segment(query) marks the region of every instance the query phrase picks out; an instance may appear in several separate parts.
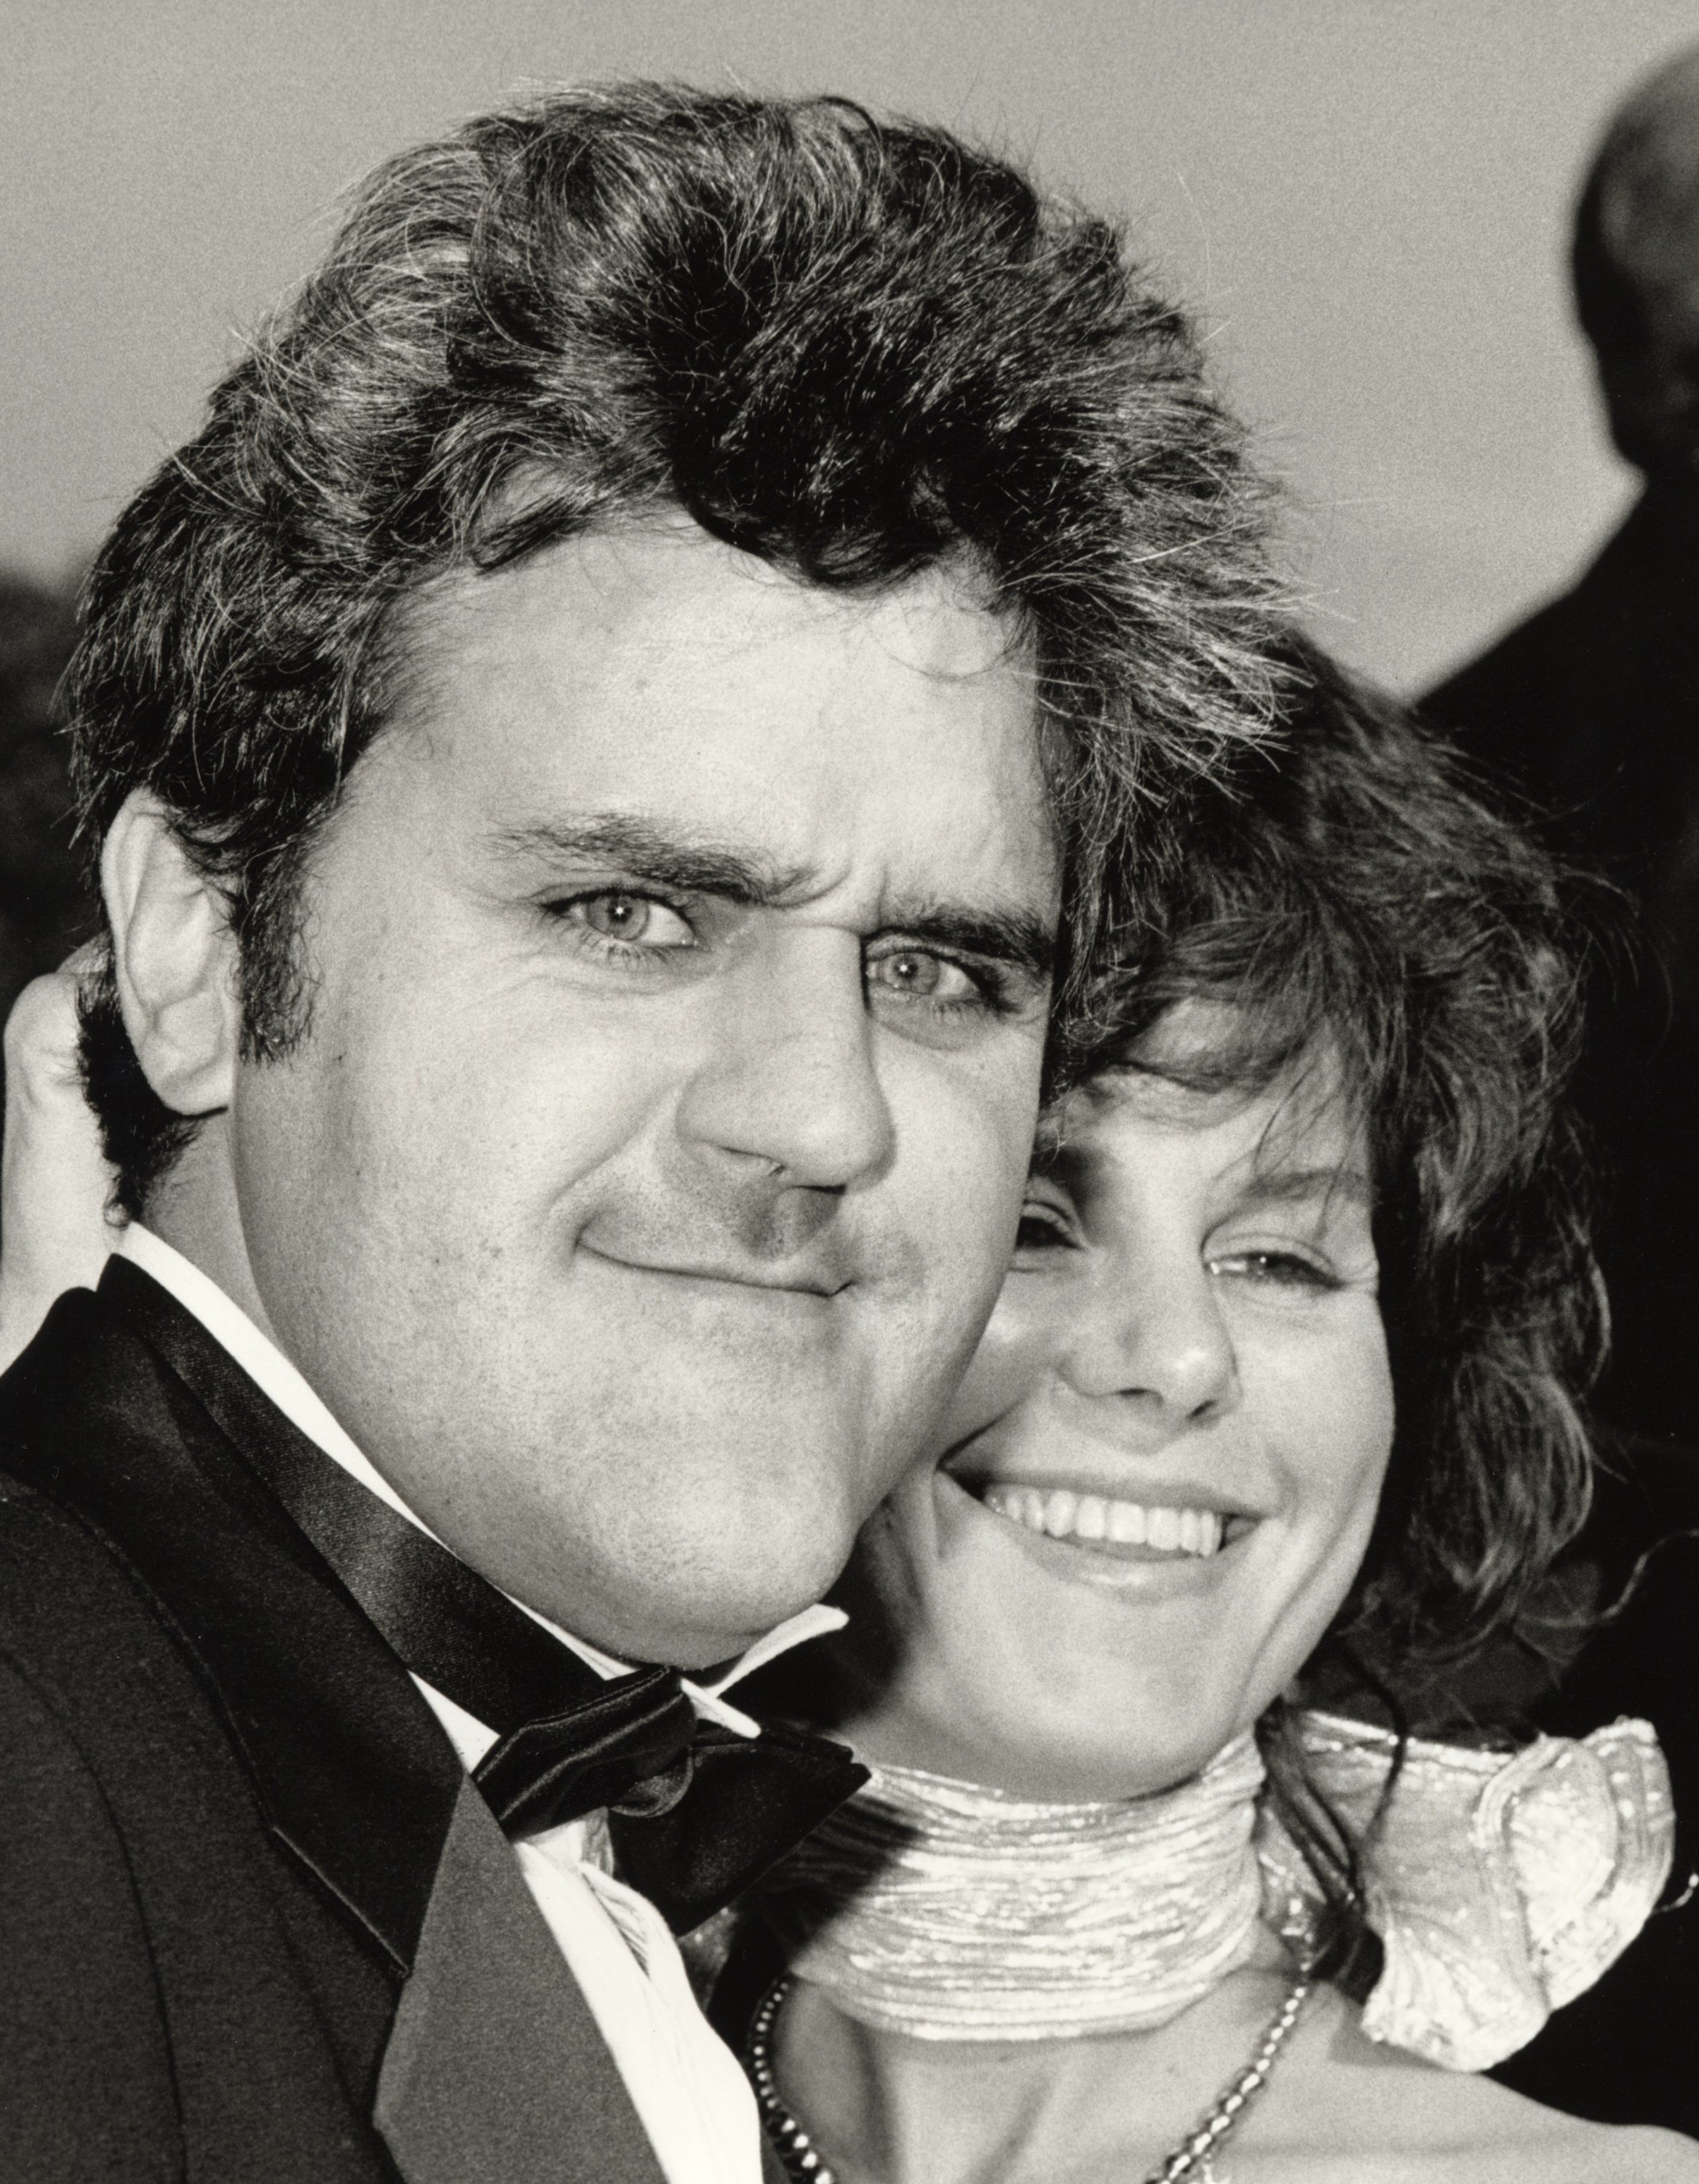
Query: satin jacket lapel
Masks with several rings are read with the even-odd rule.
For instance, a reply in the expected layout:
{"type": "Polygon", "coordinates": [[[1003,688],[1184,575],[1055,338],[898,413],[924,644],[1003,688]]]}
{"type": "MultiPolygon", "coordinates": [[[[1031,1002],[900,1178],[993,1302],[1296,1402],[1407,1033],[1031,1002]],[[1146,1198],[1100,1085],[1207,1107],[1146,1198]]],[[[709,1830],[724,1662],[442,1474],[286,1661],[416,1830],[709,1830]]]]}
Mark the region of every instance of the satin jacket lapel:
{"type": "Polygon", "coordinates": [[[466,1783],[456,1806],[414,1964],[399,2005],[379,2083],[375,2119],[408,2184],[459,2184],[485,2176],[505,2184],[662,2184],[659,2165],[593,2017],[535,1908],[507,1841],[478,1793],[466,1783]]]}
{"type": "Polygon", "coordinates": [[[219,1699],[273,1830],[358,1919],[388,1962],[400,1995],[381,2083],[379,2123],[409,2184],[443,2184],[472,2176],[659,2184],[660,2170],[609,2053],[498,1828],[404,1667],[239,1457],[244,1445],[297,1431],[176,1300],[125,1261],[111,1261],[97,1295],[78,1290],[58,1302],[39,1336],[0,1382],[0,1426],[6,1468],[75,1512],[119,1555],[176,1630],[219,1699]],[[481,2132],[495,2132],[502,2159],[471,2158],[481,2132]]]}

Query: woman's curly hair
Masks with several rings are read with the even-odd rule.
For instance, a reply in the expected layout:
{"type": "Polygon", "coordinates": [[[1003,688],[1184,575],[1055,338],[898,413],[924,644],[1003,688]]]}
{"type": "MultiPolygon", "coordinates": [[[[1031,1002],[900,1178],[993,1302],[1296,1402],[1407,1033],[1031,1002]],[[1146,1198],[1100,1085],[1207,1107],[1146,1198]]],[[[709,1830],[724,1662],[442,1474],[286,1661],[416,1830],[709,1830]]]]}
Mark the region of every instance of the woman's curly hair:
{"type": "MultiPolygon", "coordinates": [[[[1581,887],[1495,805],[1458,757],[1404,713],[1304,646],[1283,738],[1190,789],[1170,832],[1184,855],[1146,882],[1145,916],[1122,929],[1099,977],[1081,1072],[1134,1067],[1208,1089],[1259,1089],[1334,1057],[1368,1139],[1396,1418],[1394,1447],[1375,1528],[1361,1572],[1306,1677],[1360,1696],[1404,1731],[1403,1693],[1418,1685],[1429,1706],[1446,1665],[1479,1652],[1516,1618],[1588,1513],[1593,1456],[1582,1402],[1603,1357],[1605,1310],[1589,1243],[1587,1163],[1564,1094],[1580,1034],[1579,972],[1592,921],[1581,887]],[[1156,1035],[1178,1003],[1218,1000],[1204,1049],[1156,1035]]],[[[1332,1914],[1317,1969],[1359,1994],[1373,1982],[1380,1953],[1366,1924],[1356,1842],[1311,1786],[1290,1709],[1278,1702],[1259,1725],[1273,1802],[1315,1872],[1332,1914]]]]}
{"type": "Polygon", "coordinates": [[[1604,1315],[1588,1238],[1586,1161],[1564,1097],[1581,1030],[1578,980],[1585,933],[1578,886],[1473,781],[1462,761],[1397,707],[1311,653],[1280,739],[1189,788],[1169,831],[1183,852],[1146,886],[1143,916],[1122,929],[1097,983],[1085,1070],[1132,1065],[1211,1089],[1262,1089],[1324,1050],[1336,1056],[1368,1138],[1398,1426],[1373,1542],[1336,1630],[1378,1674],[1474,1650],[1512,1621],[1586,1513],[1592,1458],[1580,1401],[1602,1357],[1604,1315]],[[1178,1058],[1152,1034],[1176,1003],[1219,1000],[1220,1038],[1178,1058]]]}

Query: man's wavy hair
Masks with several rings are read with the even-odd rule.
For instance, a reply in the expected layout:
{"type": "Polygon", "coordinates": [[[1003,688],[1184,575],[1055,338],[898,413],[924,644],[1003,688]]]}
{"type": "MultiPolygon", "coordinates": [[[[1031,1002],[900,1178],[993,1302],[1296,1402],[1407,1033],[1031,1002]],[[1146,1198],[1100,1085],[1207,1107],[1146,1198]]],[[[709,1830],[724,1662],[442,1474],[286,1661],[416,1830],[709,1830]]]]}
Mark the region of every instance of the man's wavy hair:
{"type": "MultiPolygon", "coordinates": [[[[494,571],[608,519],[682,510],[713,536],[820,587],[877,588],[938,563],[962,563],[1035,646],[1045,749],[1067,870],[1060,1055],[1102,909],[1134,883],[1127,859],[1183,777],[1266,725],[1272,705],[1265,506],[1232,424],[1206,384],[1190,323],[1123,255],[1116,231],[938,129],[877,120],[844,101],[720,96],[644,84],[549,95],[392,159],[361,188],[325,263],[214,393],[208,421],[125,511],[87,585],[86,635],[69,684],[82,829],[97,848],[127,793],[151,790],[226,896],[239,952],[247,1055],[282,1055],[306,1024],[311,974],[298,950],[298,892],[305,854],[349,770],[385,724],[395,607],[447,565],[494,571]]],[[[127,1045],[111,979],[85,1018],[86,1075],[132,1212],[192,1129],[153,1096],[127,1045]]]]}
{"type": "MultiPolygon", "coordinates": [[[[1387,1481],[1364,1565],[1309,1673],[1348,1706],[1405,1727],[1402,1693],[1431,1698],[1445,1669],[1512,1627],[1589,1508],[1593,1453],[1582,1404],[1604,1354],[1604,1306],[1589,1243],[1587,1163],[1565,1096],[1580,1034],[1579,972],[1595,916],[1577,883],[1490,801],[1459,759],[1402,712],[1302,648],[1282,737],[1186,794],[1170,832],[1186,853],[1146,894],[1141,921],[1122,930],[1095,987],[1095,1067],[1154,1072],[1206,1090],[1261,1090],[1335,1058],[1368,1142],[1397,1424],[1387,1481]],[[1177,1004],[1200,1000],[1228,1005],[1203,1019],[1220,1034],[1200,1045],[1160,1034],[1177,1004]]],[[[1324,1970],[1361,1989],[1373,1970],[1351,1840],[1305,1785],[1301,1749],[1284,1707],[1262,1725],[1272,1795],[1329,1896],[1336,1923],[1324,1970]]]]}

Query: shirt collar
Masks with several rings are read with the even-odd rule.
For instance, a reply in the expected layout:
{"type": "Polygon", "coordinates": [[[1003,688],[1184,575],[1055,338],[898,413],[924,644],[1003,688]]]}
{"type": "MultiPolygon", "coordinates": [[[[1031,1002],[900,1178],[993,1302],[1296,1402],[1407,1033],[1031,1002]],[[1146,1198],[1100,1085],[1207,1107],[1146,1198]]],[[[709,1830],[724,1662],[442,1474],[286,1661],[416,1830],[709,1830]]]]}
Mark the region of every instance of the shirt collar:
{"type": "MultiPolygon", "coordinates": [[[[130,1223],[116,1249],[175,1298],[211,1334],[286,1417],[333,1461],[418,1529],[437,1538],[359,1449],[296,1368],[222,1289],[186,1256],[138,1221],[130,1223]]],[[[699,1714],[742,1736],[759,1736],[760,1724],[722,1696],[744,1677],[804,1641],[842,1628],[848,1619],[841,1610],[820,1603],[805,1609],[773,1629],[705,1685],[682,1678],[682,1688],[699,1714]]],[[[631,1673],[630,1665],[559,1626],[518,1600],[514,1603],[606,1680],[631,1673]]]]}

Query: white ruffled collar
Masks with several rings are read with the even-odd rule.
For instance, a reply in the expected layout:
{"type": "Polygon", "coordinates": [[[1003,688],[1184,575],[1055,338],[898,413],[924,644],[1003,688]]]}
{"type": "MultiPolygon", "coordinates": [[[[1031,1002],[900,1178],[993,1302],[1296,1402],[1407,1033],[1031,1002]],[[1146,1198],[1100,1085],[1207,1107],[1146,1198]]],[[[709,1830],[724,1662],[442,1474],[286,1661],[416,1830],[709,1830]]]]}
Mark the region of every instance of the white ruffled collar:
{"type": "MultiPolygon", "coordinates": [[[[1121,1804],[1044,1805],[912,1770],[888,1767],[765,1884],[762,1907],[800,1975],[824,1987],[847,2015],[920,2038],[993,2041],[1078,2036],[1166,2023],[1251,1958],[1270,1925],[1304,1955],[1312,1944],[1323,1899],[1312,1874],[1265,1799],[1261,1758],[1248,1735],[1234,1741],[1197,1778],[1156,1797],[1121,1804]]],[[[1398,1741],[1386,1731],[1339,1716],[1312,1712],[1298,1718],[1310,1779],[1360,1845],[1370,1923],[1384,1944],[1384,1968],[1363,2013],[1368,2034],[1454,2070],[1482,2070],[1526,2044],[1551,2013],[1594,1982],[1641,1929],[1669,1873],[1674,1828],[1667,1768],[1650,1725],[1625,1719],[1579,1741],[1543,1737],[1512,1756],[1409,1739],[1389,1792],[1398,1741]]]]}

